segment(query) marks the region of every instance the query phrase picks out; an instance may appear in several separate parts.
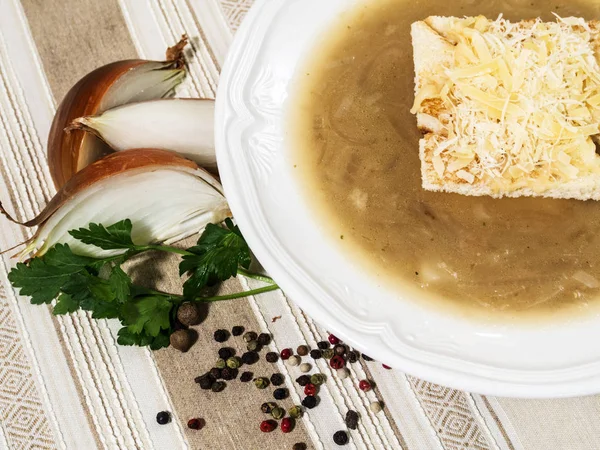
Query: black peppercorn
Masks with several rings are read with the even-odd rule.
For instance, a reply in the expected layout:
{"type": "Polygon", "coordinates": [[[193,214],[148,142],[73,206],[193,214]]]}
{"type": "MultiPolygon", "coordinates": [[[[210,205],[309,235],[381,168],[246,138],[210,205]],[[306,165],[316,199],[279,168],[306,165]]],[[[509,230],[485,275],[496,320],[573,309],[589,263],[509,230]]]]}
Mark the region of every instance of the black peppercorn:
{"type": "Polygon", "coordinates": [[[226,386],[226,383],[221,381],[216,381],[212,384],[211,389],[214,392],[219,392],[223,391],[226,386]]]}
{"type": "Polygon", "coordinates": [[[160,411],[162,412],[157,413],[156,418],[157,423],[161,425],[163,425],[168,424],[171,420],[171,415],[169,412],[165,411],[160,411]]]}
{"type": "Polygon", "coordinates": [[[268,352],[265,356],[266,361],[270,363],[274,363],[278,361],[279,357],[278,353],[274,352],[268,352]]]}
{"type": "Polygon", "coordinates": [[[333,439],[336,444],[340,446],[345,445],[348,443],[349,439],[347,432],[343,430],[338,431],[333,434],[333,439]]]}
{"type": "Polygon", "coordinates": [[[266,414],[270,414],[273,409],[277,407],[277,404],[273,402],[266,402],[261,405],[261,411],[266,414]]]}
{"type": "Polygon", "coordinates": [[[300,443],[295,443],[292,448],[292,450],[307,450],[307,445],[303,442],[298,442],[300,443]]]}
{"type": "Polygon", "coordinates": [[[348,362],[351,363],[356,363],[358,359],[358,354],[355,350],[348,352],[347,359],[348,362]]]}
{"type": "Polygon", "coordinates": [[[271,341],[271,337],[269,334],[265,333],[261,333],[258,337],[257,340],[260,345],[264,346],[268,345],[271,341]]]}
{"type": "Polygon", "coordinates": [[[346,414],[345,418],[345,422],[347,427],[352,430],[356,430],[358,426],[359,416],[357,412],[353,410],[349,410],[346,414]]]}
{"type": "Polygon", "coordinates": [[[274,390],[273,395],[276,400],[282,400],[288,397],[289,395],[289,393],[287,389],[285,388],[279,388],[274,390]]]}
{"type": "Polygon", "coordinates": [[[214,340],[221,343],[226,341],[229,337],[229,332],[223,329],[219,329],[214,332],[214,340]]]}
{"type": "Polygon", "coordinates": [[[202,389],[206,390],[211,389],[212,384],[215,382],[215,378],[209,373],[205,374],[195,378],[194,381],[200,385],[201,389],[202,389]]]}
{"type": "Polygon", "coordinates": [[[242,382],[248,382],[252,380],[253,378],[253,373],[248,371],[241,373],[240,380],[242,382]]]}
{"type": "Polygon", "coordinates": [[[223,347],[218,350],[218,354],[220,359],[226,360],[231,357],[235,355],[235,351],[233,348],[227,347],[223,347]]]}
{"type": "Polygon", "coordinates": [[[255,363],[259,360],[259,356],[257,352],[255,351],[248,351],[243,354],[241,358],[242,362],[247,365],[251,365],[255,363]]]}
{"type": "Polygon", "coordinates": [[[363,353],[362,356],[365,361],[373,361],[373,358],[372,358],[367,355],[363,353]]]}
{"type": "Polygon", "coordinates": [[[309,396],[311,395],[307,396],[302,400],[302,405],[307,408],[310,409],[314,408],[316,406],[317,402],[317,400],[315,396],[309,396]]]}
{"type": "Polygon", "coordinates": [[[345,355],[347,350],[345,346],[340,344],[336,345],[335,345],[333,350],[334,350],[335,355],[342,356],[344,356],[345,355]]]}
{"type": "Polygon", "coordinates": [[[310,358],[317,359],[321,358],[322,354],[321,350],[318,349],[314,349],[310,351],[310,355],[312,357],[310,358]]]}
{"type": "Polygon", "coordinates": [[[222,373],[221,369],[214,367],[216,368],[212,368],[209,373],[214,379],[219,379],[222,377],[222,373]]]}
{"type": "Polygon", "coordinates": [[[236,378],[237,378],[238,373],[238,369],[232,369],[227,367],[221,370],[221,378],[224,380],[232,380],[236,378]]]}
{"type": "Polygon", "coordinates": [[[321,341],[317,343],[318,348],[322,350],[325,349],[329,348],[330,344],[329,342],[325,341],[321,341]]]}
{"type": "Polygon", "coordinates": [[[232,329],[231,334],[234,336],[238,336],[242,335],[244,331],[244,327],[242,326],[234,326],[232,329]]]}
{"type": "Polygon", "coordinates": [[[310,376],[306,375],[302,375],[296,379],[296,381],[299,385],[303,387],[310,383],[310,376]]]}
{"type": "Polygon", "coordinates": [[[243,335],[243,338],[245,342],[249,342],[257,339],[257,335],[255,332],[251,331],[247,332],[243,335]]]}
{"type": "Polygon", "coordinates": [[[279,386],[283,384],[285,380],[283,375],[279,373],[274,373],[270,378],[270,382],[275,386],[279,386]]]}

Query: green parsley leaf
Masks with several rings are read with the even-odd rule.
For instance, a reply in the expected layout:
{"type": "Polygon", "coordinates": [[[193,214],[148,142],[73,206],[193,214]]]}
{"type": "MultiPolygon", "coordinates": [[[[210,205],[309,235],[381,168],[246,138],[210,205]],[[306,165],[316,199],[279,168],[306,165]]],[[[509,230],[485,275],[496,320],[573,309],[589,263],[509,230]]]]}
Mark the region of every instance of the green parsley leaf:
{"type": "Polygon", "coordinates": [[[97,224],[91,223],[87,229],[81,228],[78,230],[73,230],[69,232],[70,235],[86,244],[93,245],[105,250],[122,249],[132,249],[134,245],[131,237],[132,223],[128,218],[105,228],[102,224],[97,224]]]}
{"type": "Polygon", "coordinates": [[[139,334],[145,332],[151,336],[156,337],[161,330],[171,329],[171,312],[175,305],[170,301],[168,297],[156,295],[147,295],[149,296],[138,297],[123,305],[121,309],[121,316],[124,324],[128,326],[129,331],[135,334],[139,334]]]}
{"type": "Polygon", "coordinates": [[[95,258],[74,254],[67,244],[55,244],[42,258],[47,265],[58,267],[67,267],[83,269],[85,267],[99,267],[99,264],[103,264],[103,261],[95,258]]]}
{"type": "Polygon", "coordinates": [[[225,222],[227,229],[213,224],[208,224],[195,246],[187,250],[195,255],[185,255],[179,267],[180,274],[189,273],[190,277],[184,284],[184,295],[187,299],[196,297],[201,288],[215,284],[237,275],[238,267],[241,266],[247,269],[251,261],[250,250],[239,229],[229,218],[225,222]]]}
{"type": "Polygon", "coordinates": [[[52,311],[54,315],[62,315],[75,312],[80,308],[79,302],[77,301],[67,294],[61,293],[58,298],[57,302],[52,311]]]}
{"type": "Polygon", "coordinates": [[[73,274],[68,281],[62,286],[61,290],[66,294],[72,297],[74,301],[78,302],[81,308],[88,311],[92,311],[92,318],[115,318],[119,317],[119,307],[116,301],[116,297],[108,281],[91,275],[88,272],[73,274]]]}
{"type": "Polygon", "coordinates": [[[116,298],[119,302],[123,303],[127,301],[130,295],[132,282],[130,277],[125,273],[119,265],[115,265],[112,270],[108,279],[110,287],[116,298]]]}
{"type": "Polygon", "coordinates": [[[145,333],[136,334],[131,332],[127,327],[123,327],[118,332],[118,336],[117,340],[118,344],[129,346],[133,345],[140,346],[149,346],[153,350],[157,350],[164,347],[168,347],[170,344],[170,339],[171,330],[161,331],[159,335],[155,337],[150,336],[145,333]]]}

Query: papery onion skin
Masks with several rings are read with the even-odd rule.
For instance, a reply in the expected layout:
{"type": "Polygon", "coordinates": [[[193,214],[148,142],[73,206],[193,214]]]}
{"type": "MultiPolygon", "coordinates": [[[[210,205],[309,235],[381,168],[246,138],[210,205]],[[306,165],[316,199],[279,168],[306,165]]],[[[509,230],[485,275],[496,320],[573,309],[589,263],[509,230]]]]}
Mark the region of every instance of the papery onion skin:
{"type": "MultiPolygon", "coordinates": [[[[65,127],[75,119],[81,116],[99,114],[105,109],[118,106],[123,103],[105,105],[100,109],[102,98],[114,87],[118,85],[119,80],[127,73],[141,68],[144,64],[162,64],[157,62],[137,59],[114,62],[98,68],[86,75],[71,88],[62,101],[57,110],[50,130],[47,147],[50,172],[57,190],[61,188],[75,173],[86,165],[109,153],[110,149],[96,137],[77,130],[69,133],[64,132],[65,127]],[[91,154],[85,155],[86,163],[80,164],[80,152],[83,147],[91,154]]],[[[184,36],[180,42],[166,51],[168,60],[163,63],[165,69],[169,68],[183,70],[183,48],[188,38],[184,36]]]]}

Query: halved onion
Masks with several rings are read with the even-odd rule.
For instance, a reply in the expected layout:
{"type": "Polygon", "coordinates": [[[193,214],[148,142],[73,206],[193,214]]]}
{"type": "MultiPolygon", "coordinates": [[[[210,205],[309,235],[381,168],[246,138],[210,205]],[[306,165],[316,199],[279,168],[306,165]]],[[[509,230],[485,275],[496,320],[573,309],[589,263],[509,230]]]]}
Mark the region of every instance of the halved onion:
{"type": "MultiPolygon", "coordinates": [[[[81,170],[67,182],[38,216],[22,225],[39,227],[21,255],[41,256],[56,243],[68,243],[76,253],[100,257],[117,254],[121,251],[107,251],[81,243],[68,234],[70,230],[86,227],[91,223],[100,223],[107,226],[127,218],[131,219],[133,226],[132,238],[135,244],[142,245],[153,243],[171,243],[200,232],[209,223],[219,223],[231,214],[220,184],[214,177],[193,162],[168,151],[156,149],[136,149],[111,154],[81,170]]],[[[5,212],[0,206],[0,210],[12,220],[5,212]]]]}
{"type": "Polygon", "coordinates": [[[73,174],[110,152],[110,148],[94,136],[80,131],[65,133],[63,129],[75,119],[82,116],[98,114],[108,109],[132,102],[136,102],[164,97],[172,94],[175,87],[181,82],[185,75],[185,69],[183,63],[183,48],[187,42],[185,35],[180,42],[167,50],[167,61],[124,60],[108,64],[89,73],[71,88],[57,109],[50,131],[48,141],[48,159],[50,172],[57,189],[63,186],[73,174]]]}

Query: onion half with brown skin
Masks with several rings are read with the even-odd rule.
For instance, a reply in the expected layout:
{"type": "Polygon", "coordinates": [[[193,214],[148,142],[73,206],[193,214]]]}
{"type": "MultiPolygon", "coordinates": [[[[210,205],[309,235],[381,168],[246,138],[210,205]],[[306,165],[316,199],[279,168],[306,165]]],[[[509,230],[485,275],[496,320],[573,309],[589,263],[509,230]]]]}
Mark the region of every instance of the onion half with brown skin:
{"type": "Polygon", "coordinates": [[[50,131],[47,145],[49,169],[57,189],[63,186],[73,174],[110,152],[110,148],[95,136],[79,131],[65,133],[64,129],[75,119],[82,116],[99,114],[108,109],[128,103],[160,98],[171,95],[175,87],[181,82],[185,75],[183,56],[183,49],[187,42],[187,37],[183,36],[180,42],[167,50],[167,60],[162,62],[141,60],[127,60],[110,63],[89,73],[71,88],[57,109],[50,131]]]}
{"type": "MultiPolygon", "coordinates": [[[[105,257],[124,252],[120,250],[102,250],[96,247],[84,244],[70,236],[68,231],[88,227],[90,223],[99,223],[107,226],[127,218],[133,223],[132,240],[137,245],[174,242],[202,231],[208,223],[220,223],[231,214],[220,183],[211,175],[191,161],[169,151],[156,149],[135,149],[111,154],[79,171],[66,183],[36,218],[20,224],[27,226],[40,226],[21,255],[41,256],[56,243],[68,243],[75,253],[99,257],[105,257]]],[[[14,222],[19,223],[10,217],[0,204],[0,211],[14,222]]]]}

